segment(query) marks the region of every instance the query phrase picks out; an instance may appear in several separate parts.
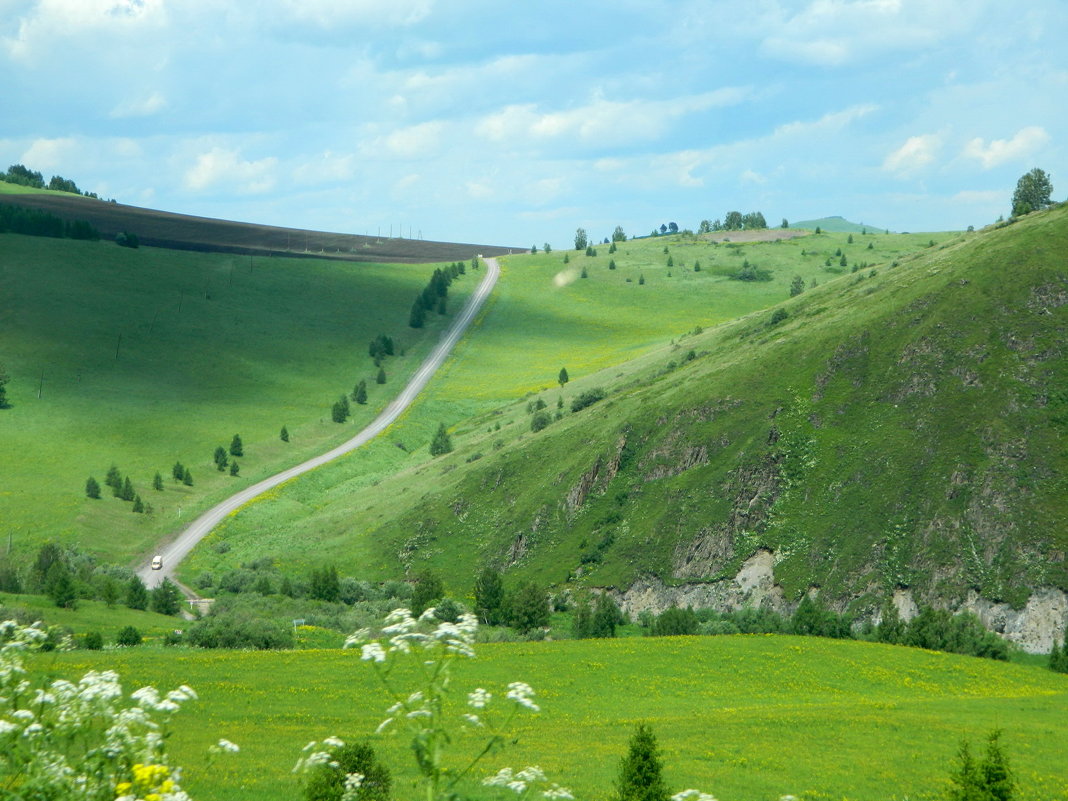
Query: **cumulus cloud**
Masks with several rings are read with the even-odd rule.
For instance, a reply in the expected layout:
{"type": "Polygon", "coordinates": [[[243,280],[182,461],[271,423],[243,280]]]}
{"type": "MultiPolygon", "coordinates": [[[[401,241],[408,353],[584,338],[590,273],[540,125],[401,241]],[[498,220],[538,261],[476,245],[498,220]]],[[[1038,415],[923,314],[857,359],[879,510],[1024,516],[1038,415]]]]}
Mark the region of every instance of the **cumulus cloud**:
{"type": "Polygon", "coordinates": [[[243,194],[258,194],[266,192],[273,188],[276,182],[275,173],[278,159],[270,157],[254,161],[243,160],[238,150],[232,150],[214,146],[210,151],[200,154],[193,165],[185,174],[183,182],[186,188],[199,193],[216,186],[223,185],[236,192],[243,194]]]}
{"type": "Polygon", "coordinates": [[[69,160],[77,151],[77,144],[74,138],[40,139],[33,141],[20,160],[23,164],[32,165],[31,169],[46,170],[69,169],[69,160]]]}
{"type": "Polygon", "coordinates": [[[3,38],[3,45],[15,59],[30,59],[56,47],[60,40],[78,36],[95,38],[108,33],[128,37],[139,29],[165,25],[167,18],[164,0],[39,0],[29,11],[19,18],[16,35],[3,38]]]}
{"type": "Polygon", "coordinates": [[[1051,140],[1044,127],[1030,126],[1020,130],[1009,140],[993,140],[987,145],[982,138],[975,138],[969,141],[964,149],[964,155],[979,161],[986,170],[1007,162],[1021,159],[1031,155],[1051,140]]]}
{"type": "Polygon", "coordinates": [[[396,130],[387,136],[385,143],[390,152],[402,158],[419,158],[428,156],[436,150],[444,127],[443,123],[439,121],[431,121],[396,130]]]}
{"type": "Polygon", "coordinates": [[[354,173],[354,158],[352,154],[337,154],[327,150],[318,156],[302,162],[294,168],[292,174],[295,181],[302,184],[309,185],[327,184],[350,179],[354,173]]]}
{"type": "Polygon", "coordinates": [[[419,22],[429,15],[434,5],[433,0],[347,0],[343,4],[333,0],[282,0],[280,10],[296,21],[311,23],[324,29],[332,29],[340,25],[367,24],[406,26],[419,22]]]}
{"type": "Polygon", "coordinates": [[[941,146],[941,138],[935,134],[925,134],[910,137],[898,148],[888,154],[883,163],[883,169],[903,177],[913,174],[934,161],[941,146]]]}

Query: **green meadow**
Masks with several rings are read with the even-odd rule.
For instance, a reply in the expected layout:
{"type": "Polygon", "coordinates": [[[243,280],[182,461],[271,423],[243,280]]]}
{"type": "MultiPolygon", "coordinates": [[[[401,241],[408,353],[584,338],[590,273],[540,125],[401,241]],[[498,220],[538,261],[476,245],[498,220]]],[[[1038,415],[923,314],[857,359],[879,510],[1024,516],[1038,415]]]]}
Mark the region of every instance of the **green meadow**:
{"type": "MultiPolygon", "coordinates": [[[[620,242],[612,255],[607,244],[596,246],[596,257],[572,250],[504,257],[497,290],[476,326],[410,411],[382,438],[352,456],[303,477],[240,511],[193,553],[182,571],[186,580],[264,555],[276,556],[285,571],[333,561],[344,571],[369,578],[393,578],[399,575],[396,539],[412,536],[411,507],[436,496],[443,507],[461,496],[478,511],[477,490],[459,486],[493,457],[521,459],[515,449],[530,439],[527,403],[540,396],[554,413],[557,402],[594,386],[627,385],[650,377],[671,359],[682,360],[690,347],[703,348],[721,324],[744,318],[788,299],[795,275],[825,295],[856,277],[835,253],[844,252],[848,264],[868,264],[861,276],[913,254],[954,240],[955,234],[865,234],[809,234],[772,242],[714,242],[705,237],[677,235],[620,242]],[[457,450],[442,468],[429,463],[425,447],[440,421],[450,425],[457,450]],[[748,260],[768,280],[742,281],[733,278],[748,260]],[[561,367],[566,367],[572,381],[563,389],[555,383],[561,367]],[[393,523],[388,541],[369,534],[393,523]],[[692,333],[703,328],[705,336],[691,340],[692,333]]],[[[457,550],[436,565],[466,590],[477,564],[457,550]]],[[[556,454],[546,461],[561,468],[582,454],[572,441],[561,461],[556,454]]],[[[558,470],[549,479],[528,482],[529,487],[552,492],[558,470]]],[[[497,523],[486,508],[479,520],[484,532],[493,531],[497,523]]],[[[720,347],[720,355],[733,361],[735,349],[720,347]]],[[[476,537],[477,548],[500,549],[476,537]]]]}
{"type": "MultiPolygon", "coordinates": [[[[517,740],[487,760],[474,776],[492,775],[499,767],[535,764],[581,799],[607,798],[619,759],[636,722],[648,721],[659,739],[671,789],[699,788],[723,801],[771,801],[789,793],[799,798],[874,801],[934,799],[943,792],[962,737],[977,745],[994,727],[1004,730],[1003,743],[1019,779],[1018,799],[1068,800],[1068,678],[1043,669],[878,644],[794,637],[743,635],[479,645],[477,659],[457,663],[453,685],[457,720],[467,692],[481,685],[501,699],[509,681],[526,681],[535,688],[542,712],[518,717],[517,740]]],[[[368,665],[353,651],[214,652],[143,648],[41,655],[37,666],[68,677],[102,667],[119,670],[128,691],[149,682],[165,690],[186,682],[201,696],[175,718],[170,748],[174,763],[185,766],[183,785],[198,799],[289,800],[299,792],[291,769],[305,743],[331,735],[354,739],[369,738],[394,775],[396,797],[413,796],[414,765],[404,734],[372,735],[388,705],[368,665]],[[221,736],[240,744],[241,752],[208,768],[204,752],[221,736]]],[[[449,748],[451,766],[462,765],[480,742],[472,732],[458,732],[449,748]]],[[[463,789],[476,798],[490,796],[475,783],[463,789]]]]}
{"type": "MultiPolygon", "coordinates": [[[[129,564],[201,510],[239,488],[349,438],[387,403],[431,348],[447,320],[431,314],[429,327],[416,332],[407,325],[411,301],[425,285],[436,265],[387,265],[194,253],[151,248],[125,249],[108,242],[79,242],[5,234],[0,237],[0,327],[5,348],[0,356],[11,378],[6,391],[11,408],[0,411],[0,459],[6,470],[0,493],[5,535],[17,553],[29,553],[47,539],[74,544],[107,560],[129,564]],[[84,490],[89,475],[101,483],[114,463],[153,510],[142,516],[104,490],[102,500],[88,500],[84,490]],[[369,399],[344,426],[331,422],[331,405],[361,379],[367,380],[369,399]],[[212,458],[216,446],[228,447],[234,434],[241,435],[245,451],[237,478],[216,470],[212,458]],[[380,333],[394,337],[397,355],[386,360],[387,383],[379,387],[367,342],[380,333]],[[172,480],[171,469],[177,460],[190,469],[195,483],[190,488],[172,480]],[[165,480],[162,492],[150,486],[157,470],[165,480]],[[280,441],[281,427],[288,427],[290,442],[280,441]]],[[[449,309],[457,309],[478,278],[453,282],[449,309]]]]}

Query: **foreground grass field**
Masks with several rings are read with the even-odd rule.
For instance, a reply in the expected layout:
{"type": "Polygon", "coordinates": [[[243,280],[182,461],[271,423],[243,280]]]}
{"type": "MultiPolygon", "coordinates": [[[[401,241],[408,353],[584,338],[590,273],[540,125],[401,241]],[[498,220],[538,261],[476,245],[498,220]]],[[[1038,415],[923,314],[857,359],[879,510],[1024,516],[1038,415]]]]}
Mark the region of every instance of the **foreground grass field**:
{"type": "MultiPolygon", "coordinates": [[[[1018,799],[1052,801],[1068,800],[1068,678],[1042,669],[876,644],[778,636],[728,636],[481,645],[478,659],[460,664],[456,672],[457,715],[466,692],[480,685],[501,696],[508,681],[526,680],[536,689],[542,713],[521,718],[518,742],[486,762],[478,777],[506,766],[540,765],[552,779],[572,788],[579,799],[607,798],[618,762],[636,721],[650,721],[662,747],[668,780],[674,791],[696,786],[724,801],[769,801],[788,793],[806,799],[877,801],[934,799],[943,791],[961,737],[977,742],[998,727],[1020,781],[1018,799]]],[[[221,653],[141,648],[100,653],[79,652],[42,656],[38,665],[67,676],[105,667],[120,670],[128,691],[148,682],[165,688],[188,682],[201,697],[177,719],[171,752],[186,769],[185,785],[197,800],[294,799],[299,791],[290,770],[305,742],[334,734],[347,738],[365,738],[377,727],[388,704],[356,652],[221,653]],[[241,744],[241,753],[207,770],[203,756],[219,736],[241,744]]],[[[394,774],[397,798],[413,797],[411,756],[404,736],[380,735],[371,740],[394,774]]],[[[476,739],[464,733],[454,743],[455,766],[472,753],[476,739]]],[[[471,786],[472,797],[484,797],[482,788],[471,786]]]]}
{"type": "MultiPolygon", "coordinates": [[[[950,234],[866,235],[841,233],[757,243],[721,242],[680,235],[620,242],[613,254],[607,245],[597,245],[595,257],[574,250],[504,257],[502,277],[488,311],[410,412],[383,437],[354,456],[305,476],[233,517],[194,554],[182,573],[186,580],[265,555],[277,556],[284,569],[304,570],[310,565],[334,562],[344,571],[376,580],[399,577],[397,549],[384,553],[369,533],[403,516],[420,500],[454,486],[479,465],[475,463],[530,436],[526,403],[539,393],[553,413],[558,398],[569,400],[589,386],[626,383],[687,354],[673,344],[690,332],[751,314],[787,299],[794,276],[821,286],[853,270],[840,264],[840,250],[849,264],[888,264],[904,255],[953,238],[950,234]],[[429,466],[425,448],[440,421],[452,427],[457,451],[447,468],[429,466]],[[733,278],[748,261],[769,280],[741,281],[733,278]],[[561,366],[567,368],[572,382],[562,390],[556,383],[561,366]]],[[[476,566],[469,554],[443,571],[466,590],[476,566]]],[[[551,491],[558,466],[540,486],[551,491]]],[[[469,502],[476,494],[465,490],[462,498],[469,502]]]]}
{"type": "MultiPolygon", "coordinates": [[[[5,544],[26,555],[49,538],[75,544],[108,560],[127,562],[145,554],[198,510],[257,479],[323,450],[350,436],[388,402],[431,347],[446,320],[432,314],[429,327],[418,331],[407,326],[412,299],[426,284],[435,265],[379,265],[192,253],[146,248],[131,251],[108,242],[78,242],[4,234],[0,236],[0,328],[4,345],[0,358],[12,378],[6,389],[11,408],[0,410],[0,460],[6,467],[0,502],[5,544]],[[101,483],[113,463],[154,511],[140,516],[105,490],[102,500],[88,500],[83,489],[89,475],[101,483]],[[354,418],[344,426],[331,422],[331,405],[363,378],[368,384],[369,404],[353,405],[354,418]],[[367,343],[380,333],[395,338],[398,355],[386,360],[387,384],[379,386],[367,343]],[[245,444],[238,478],[217,471],[211,457],[216,446],[227,447],[236,433],[245,444]],[[189,488],[170,479],[176,460],[190,468],[195,484],[189,488]],[[161,492],[150,486],[157,470],[166,479],[161,492]],[[288,427],[290,442],[279,441],[281,426],[288,427]]],[[[458,308],[477,279],[453,282],[449,310],[458,308]]]]}

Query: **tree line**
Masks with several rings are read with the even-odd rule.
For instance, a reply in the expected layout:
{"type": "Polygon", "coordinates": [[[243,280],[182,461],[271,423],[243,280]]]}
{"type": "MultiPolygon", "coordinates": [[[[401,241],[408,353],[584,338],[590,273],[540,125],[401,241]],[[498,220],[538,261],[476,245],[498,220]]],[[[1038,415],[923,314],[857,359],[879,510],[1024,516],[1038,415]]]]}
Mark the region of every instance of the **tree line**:
{"type": "Polygon", "coordinates": [[[81,195],[92,198],[98,198],[96,193],[80,190],[74,181],[54,174],[46,185],[41,172],[32,170],[21,164],[12,164],[5,173],[0,173],[0,180],[13,184],[39,189],[45,189],[81,195]]]}
{"type": "Polygon", "coordinates": [[[10,232],[23,235],[96,241],[100,239],[100,232],[89,223],[81,220],[65,221],[50,212],[6,204],[0,204],[0,233],[10,232]]]}

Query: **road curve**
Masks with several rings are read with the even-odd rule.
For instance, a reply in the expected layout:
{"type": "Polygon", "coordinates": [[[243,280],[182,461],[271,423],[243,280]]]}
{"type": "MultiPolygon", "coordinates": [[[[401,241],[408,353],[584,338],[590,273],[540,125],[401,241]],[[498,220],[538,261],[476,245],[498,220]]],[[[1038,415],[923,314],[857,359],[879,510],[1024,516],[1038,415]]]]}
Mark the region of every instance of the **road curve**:
{"type": "Polygon", "coordinates": [[[478,312],[494,287],[501,271],[496,258],[483,258],[487,268],[484,277],[457,317],[399,395],[369,424],[351,439],[327,452],[256,483],[231,496],[205,512],[188,525],[174,540],[159,551],[163,559],[163,570],[153,570],[146,564],[137,569],[137,573],[149,588],[156,587],[165,577],[174,580],[175,570],[188,553],[228,515],[260,495],[289,480],[338,458],[364,445],[388,428],[413,401],[440,367],[478,312]]]}

